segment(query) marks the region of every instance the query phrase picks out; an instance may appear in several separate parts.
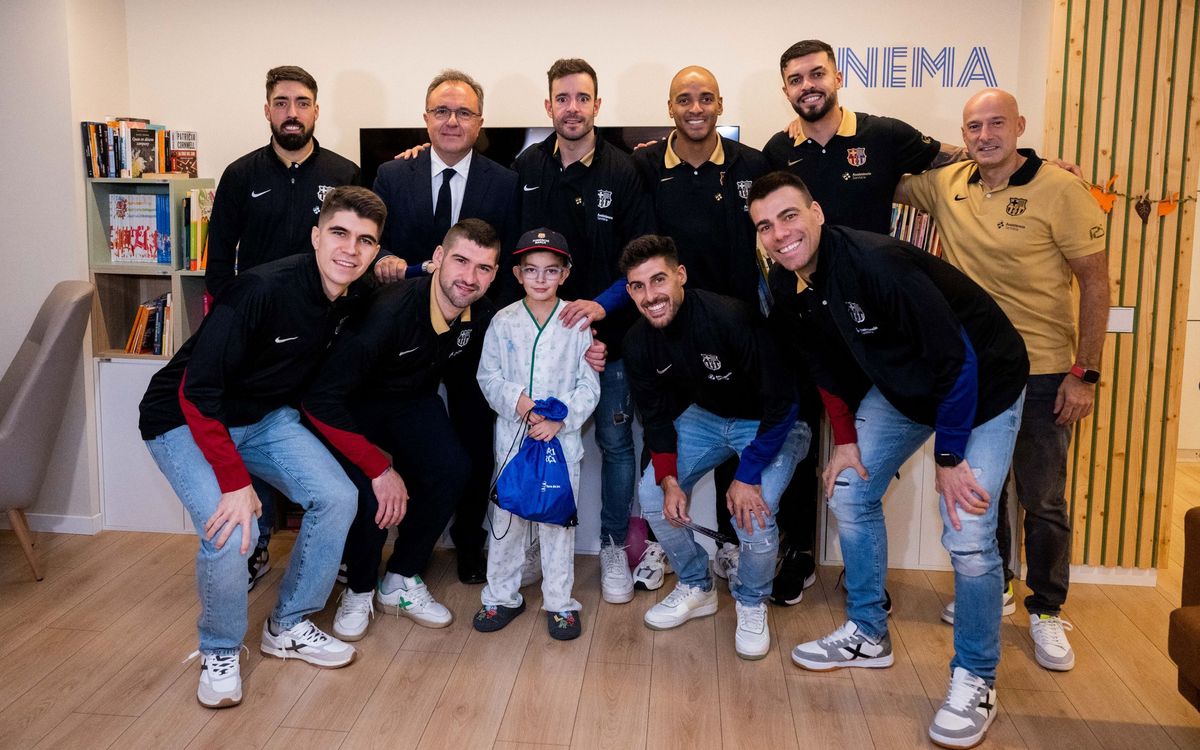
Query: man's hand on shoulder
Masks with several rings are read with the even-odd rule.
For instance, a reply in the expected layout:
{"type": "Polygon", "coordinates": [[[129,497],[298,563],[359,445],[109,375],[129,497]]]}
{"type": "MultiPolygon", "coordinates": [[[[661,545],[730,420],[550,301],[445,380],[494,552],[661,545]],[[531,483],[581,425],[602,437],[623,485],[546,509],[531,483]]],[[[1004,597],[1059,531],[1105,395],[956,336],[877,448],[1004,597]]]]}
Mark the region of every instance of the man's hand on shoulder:
{"type": "Polygon", "coordinates": [[[394,156],[392,160],[409,160],[417,158],[424,150],[430,147],[430,143],[426,142],[424,144],[412,147],[394,156]]]}
{"type": "Polygon", "coordinates": [[[604,319],[606,312],[600,304],[592,300],[578,299],[567,303],[559,313],[559,319],[565,327],[571,327],[579,322],[580,331],[587,326],[604,319]]]}
{"type": "Polygon", "coordinates": [[[1078,164],[1060,159],[1046,159],[1045,161],[1048,163],[1065,170],[1078,177],[1083,178],[1083,174],[1081,168],[1078,164]]]}
{"type": "Polygon", "coordinates": [[[799,137],[803,134],[803,120],[798,116],[788,123],[786,130],[788,137],[793,140],[799,137]]]}

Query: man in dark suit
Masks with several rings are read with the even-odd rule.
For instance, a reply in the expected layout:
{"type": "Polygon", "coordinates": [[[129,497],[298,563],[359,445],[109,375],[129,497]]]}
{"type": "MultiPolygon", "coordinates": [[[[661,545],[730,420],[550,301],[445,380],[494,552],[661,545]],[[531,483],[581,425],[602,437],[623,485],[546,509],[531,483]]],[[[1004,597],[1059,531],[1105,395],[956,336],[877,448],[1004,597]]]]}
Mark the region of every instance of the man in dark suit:
{"type": "Polygon", "coordinates": [[[484,94],[481,86],[466,73],[448,69],[437,75],[428,86],[424,117],[432,148],[423,150],[413,158],[394,160],[379,167],[374,189],[390,210],[382,241],[382,251],[375,267],[376,276],[384,282],[403,278],[408,267],[419,265],[431,259],[433,251],[443,240],[450,226],[464,218],[479,218],[490,224],[500,236],[505,249],[510,249],[515,222],[517,178],[516,173],[473,151],[483,123],[482,109],[484,94]],[[449,196],[444,205],[441,196],[449,196]]]}
{"type": "MultiPolygon", "coordinates": [[[[516,214],[517,174],[473,151],[483,123],[482,109],[484,94],[481,86],[465,72],[449,70],[439,73],[428,85],[424,117],[432,148],[424,150],[414,158],[394,160],[380,167],[373,188],[390,210],[383,232],[382,251],[374,269],[378,279],[387,282],[403,279],[409,267],[428,264],[450,227],[466,218],[479,218],[492,226],[500,237],[504,252],[511,250],[516,214]]],[[[483,583],[487,576],[482,550],[485,532],[482,526],[493,467],[491,439],[494,414],[481,395],[473,372],[461,378],[446,376],[449,415],[472,463],[468,483],[457,510],[450,534],[457,550],[458,576],[464,583],[483,583]]]]}

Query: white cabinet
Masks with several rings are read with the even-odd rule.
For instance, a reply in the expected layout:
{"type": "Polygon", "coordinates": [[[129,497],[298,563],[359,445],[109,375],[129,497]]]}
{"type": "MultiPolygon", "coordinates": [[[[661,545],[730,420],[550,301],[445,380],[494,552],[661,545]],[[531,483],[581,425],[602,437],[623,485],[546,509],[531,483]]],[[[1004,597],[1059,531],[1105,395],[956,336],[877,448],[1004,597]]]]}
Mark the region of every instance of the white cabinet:
{"type": "Polygon", "coordinates": [[[138,406],[151,378],[166,362],[160,359],[95,359],[97,418],[99,436],[100,493],[104,529],[176,532],[192,531],[192,525],[182,505],[151,457],[138,431],[138,406]]]}

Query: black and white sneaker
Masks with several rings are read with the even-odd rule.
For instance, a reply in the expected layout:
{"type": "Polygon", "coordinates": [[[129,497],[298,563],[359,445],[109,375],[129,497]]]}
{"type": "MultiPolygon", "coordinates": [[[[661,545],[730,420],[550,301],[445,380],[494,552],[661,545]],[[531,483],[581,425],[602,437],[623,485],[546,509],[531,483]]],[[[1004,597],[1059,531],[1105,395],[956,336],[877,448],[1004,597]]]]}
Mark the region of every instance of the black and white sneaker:
{"type": "Polygon", "coordinates": [[[855,622],[848,621],[839,628],[821,639],[800,644],[793,649],[792,660],[799,666],[812,671],[827,671],[847,667],[886,668],[892,666],[894,660],[889,634],[885,633],[878,641],[872,640],[859,630],[855,622]]]}
{"type": "Polygon", "coordinates": [[[196,652],[191,655],[188,660],[200,655],[201,661],[201,670],[197,692],[197,700],[206,708],[225,708],[239,705],[242,700],[242,684],[240,676],[240,652],[229,654],[203,654],[196,652]]]}
{"type": "Polygon", "coordinates": [[[255,548],[248,559],[248,572],[249,576],[248,587],[248,591],[252,591],[258,580],[264,576],[270,569],[270,558],[268,546],[263,545],[255,548]]]}
{"type": "Polygon", "coordinates": [[[803,551],[792,545],[787,545],[780,557],[780,564],[772,585],[771,601],[780,606],[792,606],[803,600],[803,591],[813,585],[816,580],[816,572],[815,559],[811,551],[803,551]]]}
{"type": "Polygon", "coordinates": [[[931,741],[940,746],[950,748],[970,748],[982,742],[996,714],[997,698],[995,687],[989,687],[983,679],[958,666],[953,673],[947,695],[943,704],[936,714],[928,730],[931,741]]]}
{"type": "Polygon", "coordinates": [[[352,662],[357,654],[354,647],[336,638],[327,635],[308,620],[302,620],[290,628],[277,634],[272,633],[272,624],[269,617],[263,626],[260,650],[263,654],[285,659],[293,658],[302,660],[319,667],[328,668],[337,668],[345,666],[352,662]]]}

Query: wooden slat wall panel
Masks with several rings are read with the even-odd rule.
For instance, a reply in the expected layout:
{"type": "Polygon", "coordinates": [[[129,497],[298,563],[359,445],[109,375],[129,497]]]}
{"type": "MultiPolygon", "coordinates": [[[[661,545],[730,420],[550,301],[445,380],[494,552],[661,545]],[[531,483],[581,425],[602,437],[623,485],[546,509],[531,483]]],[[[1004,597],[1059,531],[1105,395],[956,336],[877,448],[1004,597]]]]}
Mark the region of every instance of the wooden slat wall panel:
{"type": "Polygon", "coordinates": [[[1195,0],[1058,0],[1055,6],[1047,86],[1045,142],[1047,153],[1080,163],[1088,180],[1101,185],[1117,174],[1113,189],[1122,193],[1106,221],[1113,304],[1135,308],[1133,334],[1108,334],[1095,412],[1076,429],[1068,475],[1068,496],[1074,523],[1072,563],[1097,566],[1160,567],[1167,563],[1186,319],[1196,202],[1191,199],[1167,217],[1157,217],[1157,199],[1172,193],[1195,197],[1199,162],[1188,153],[1200,142],[1200,107],[1197,102],[1197,5],[1195,0]],[[1143,194],[1151,199],[1151,217],[1143,223],[1134,206],[1143,194]]]}

